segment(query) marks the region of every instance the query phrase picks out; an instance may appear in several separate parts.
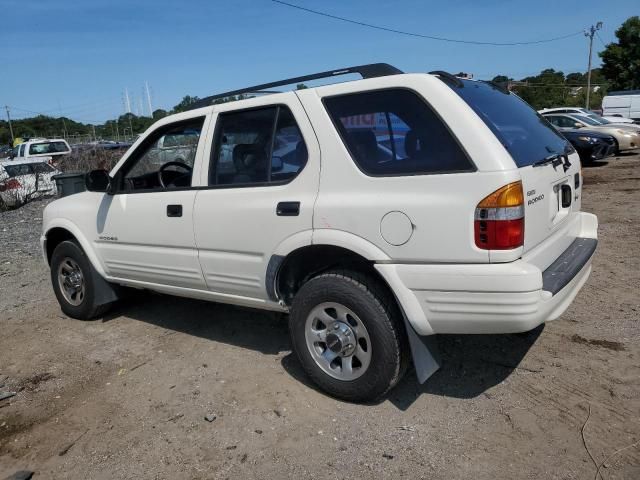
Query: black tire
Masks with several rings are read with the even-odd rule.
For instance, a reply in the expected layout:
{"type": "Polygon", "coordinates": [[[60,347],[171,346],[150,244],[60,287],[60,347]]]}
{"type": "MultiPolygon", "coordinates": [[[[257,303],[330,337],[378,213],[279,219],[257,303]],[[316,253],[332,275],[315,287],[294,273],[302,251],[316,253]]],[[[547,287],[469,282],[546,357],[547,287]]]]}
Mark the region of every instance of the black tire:
{"type": "Polygon", "coordinates": [[[325,392],[339,399],[354,402],[371,402],[380,398],[398,383],[406,371],[409,357],[409,347],[402,316],[393,298],[386,288],[373,276],[350,270],[334,270],[316,276],[303,285],[294,297],[289,322],[289,327],[293,350],[296,354],[306,374],[325,392]],[[307,344],[305,333],[307,319],[315,307],[326,302],[333,302],[343,305],[355,313],[364,325],[369,335],[371,343],[371,359],[367,369],[360,377],[348,381],[334,378],[324,371],[316,362],[307,344]]]}
{"type": "Polygon", "coordinates": [[[93,277],[94,273],[92,265],[82,249],[75,241],[63,241],[55,248],[50,261],[50,272],[53,289],[62,310],[67,316],[77,319],[84,320],[90,320],[102,315],[110,308],[111,304],[99,305],[96,302],[96,290],[93,277]],[[77,264],[81,272],[84,284],[84,294],[81,301],[77,306],[71,303],[64,297],[58,277],[59,266],[68,258],[72,260],[77,264]]]}

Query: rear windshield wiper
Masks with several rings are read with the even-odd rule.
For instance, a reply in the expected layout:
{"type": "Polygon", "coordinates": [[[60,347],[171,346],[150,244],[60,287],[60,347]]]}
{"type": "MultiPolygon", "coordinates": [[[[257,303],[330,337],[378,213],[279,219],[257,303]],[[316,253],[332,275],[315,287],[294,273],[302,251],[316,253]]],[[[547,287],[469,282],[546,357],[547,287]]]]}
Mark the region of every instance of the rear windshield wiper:
{"type": "Polygon", "coordinates": [[[532,164],[533,167],[538,167],[546,165],[551,163],[555,167],[564,163],[562,156],[563,155],[559,153],[555,153],[541,159],[537,161],[532,164]]]}

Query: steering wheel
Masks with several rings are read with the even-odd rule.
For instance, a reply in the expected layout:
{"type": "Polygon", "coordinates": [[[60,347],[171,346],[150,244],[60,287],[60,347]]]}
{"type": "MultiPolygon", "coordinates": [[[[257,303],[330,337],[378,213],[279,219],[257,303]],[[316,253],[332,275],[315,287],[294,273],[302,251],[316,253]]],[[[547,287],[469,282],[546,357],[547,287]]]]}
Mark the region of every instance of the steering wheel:
{"type": "Polygon", "coordinates": [[[158,179],[160,184],[162,188],[167,188],[164,181],[163,176],[164,171],[169,167],[173,166],[174,167],[178,167],[186,170],[186,173],[192,173],[192,167],[182,162],[176,161],[172,161],[166,163],[162,165],[158,171],[158,179]]]}

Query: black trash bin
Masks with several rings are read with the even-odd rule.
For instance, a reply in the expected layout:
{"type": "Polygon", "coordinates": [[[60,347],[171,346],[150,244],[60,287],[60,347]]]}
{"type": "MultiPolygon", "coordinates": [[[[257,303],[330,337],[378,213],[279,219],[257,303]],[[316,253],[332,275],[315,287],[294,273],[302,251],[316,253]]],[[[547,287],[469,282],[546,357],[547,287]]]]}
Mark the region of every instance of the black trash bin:
{"type": "Polygon", "coordinates": [[[63,197],[82,192],[86,190],[85,183],[85,173],[81,172],[71,172],[55,175],[51,178],[55,181],[58,194],[59,197],[63,197]]]}

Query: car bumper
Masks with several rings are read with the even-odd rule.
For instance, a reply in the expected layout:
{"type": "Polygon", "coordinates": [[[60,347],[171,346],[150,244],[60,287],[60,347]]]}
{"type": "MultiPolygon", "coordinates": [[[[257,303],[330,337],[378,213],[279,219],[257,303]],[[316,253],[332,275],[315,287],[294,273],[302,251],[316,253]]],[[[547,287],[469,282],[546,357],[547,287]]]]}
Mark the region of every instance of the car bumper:
{"type": "Polygon", "coordinates": [[[552,264],[543,269],[524,259],[504,264],[441,265],[376,264],[376,268],[391,286],[408,320],[419,335],[444,334],[483,334],[512,333],[528,331],[545,322],[556,319],[566,310],[589,277],[592,258],[597,242],[597,223],[593,215],[581,214],[587,216],[586,223],[591,227],[585,236],[577,237],[552,264]]]}
{"type": "Polygon", "coordinates": [[[616,138],[618,143],[618,151],[631,151],[640,149],[640,135],[634,135],[632,136],[620,136],[616,138]]]}

